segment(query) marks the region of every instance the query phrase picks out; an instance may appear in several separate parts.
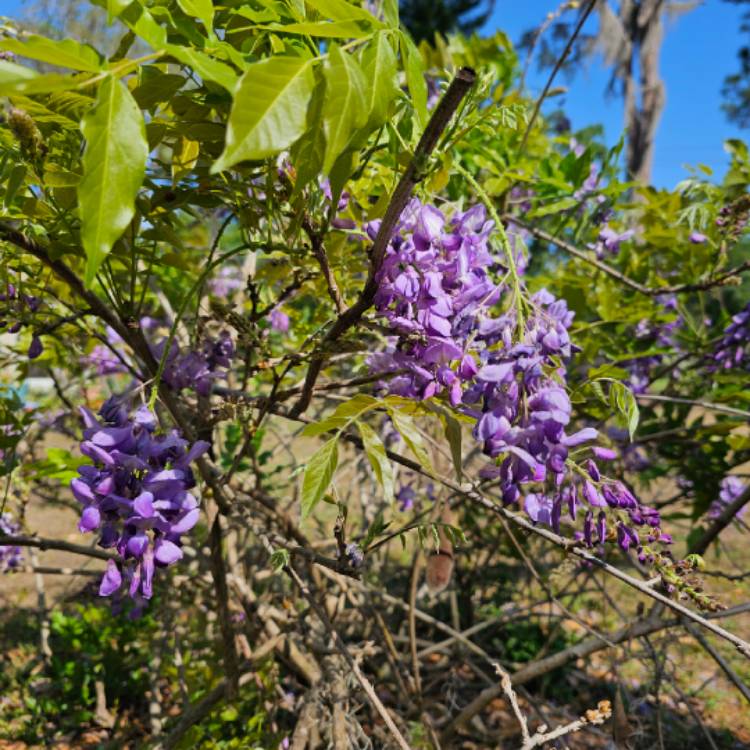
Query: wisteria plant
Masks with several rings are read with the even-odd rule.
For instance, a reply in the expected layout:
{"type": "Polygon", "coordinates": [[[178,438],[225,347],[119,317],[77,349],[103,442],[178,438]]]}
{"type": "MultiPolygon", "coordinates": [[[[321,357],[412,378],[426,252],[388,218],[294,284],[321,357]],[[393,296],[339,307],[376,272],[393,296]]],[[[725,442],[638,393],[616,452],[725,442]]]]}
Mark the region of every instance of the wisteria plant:
{"type": "MultiPolygon", "coordinates": [[[[35,550],[57,550],[92,560],[95,582],[82,596],[107,601],[116,618],[150,618],[162,627],[157,681],[171,717],[111,738],[197,748],[211,710],[246,710],[250,680],[260,695],[275,681],[251,734],[258,746],[303,748],[312,725],[336,747],[493,747],[492,701],[503,696],[521,713],[513,690],[570,662],[684,627],[732,645],[746,675],[750,648],[741,631],[719,619],[746,604],[713,587],[720,534],[741,532],[750,489],[741,469],[750,457],[747,373],[750,343],[745,227],[749,211],[750,155],[742,142],[728,143],[733,165],[720,185],[698,168],[671,192],[621,179],[620,146],[604,148],[595,128],[577,130],[524,89],[515,52],[504,36],[442,39],[417,47],[400,25],[396,0],[360,4],[343,0],[117,0],[94,3],[111,22],[110,49],[31,34],[12,21],[0,26],[0,248],[1,465],[0,573],[44,572],[35,550]],[[515,660],[501,634],[475,643],[468,629],[481,617],[510,619],[512,610],[550,638],[515,660]],[[533,602],[532,591],[581,632],[558,645],[533,602]],[[620,584],[627,588],[617,628],[603,611],[620,584]],[[46,506],[65,509],[66,527],[41,525],[46,506]],[[573,592],[594,598],[589,615],[575,609],[573,592]],[[184,676],[191,658],[207,665],[184,676]],[[449,647],[425,646],[448,635],[449,647]]],[[[605,722],[612,710],[601,704],[558,735],[605,722]]],[[[524,748],[549,741],[520,718],[524,748]]],[[[603,687],[595,701],[615,698],[603,687]]]]}

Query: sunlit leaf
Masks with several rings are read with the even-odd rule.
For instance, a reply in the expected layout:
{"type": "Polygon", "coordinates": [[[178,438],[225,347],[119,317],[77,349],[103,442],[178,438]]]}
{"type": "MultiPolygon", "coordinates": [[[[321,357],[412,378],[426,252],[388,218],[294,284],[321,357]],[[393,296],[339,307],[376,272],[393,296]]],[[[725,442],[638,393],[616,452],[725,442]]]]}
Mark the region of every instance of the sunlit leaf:
{"type": "Polygon", "coordinates": [[[350,55],[342,51],[337,45],[330,50],[324,73],[326,81],[326,93],[323,114],[326,143],[323,171],[328,174],[338,157],[348,146],[356,130],[365,125],[368,117],[364,75],[356,60],[350,55]]]}
{"type": "Polygon", "coordinates": [[[381,440],[372,428],[366,423],[358,422],[357,425],[361,435],[366,454],[376,477],[383,489],[385,501],[391,503],[394,497],[394,481],[393,468],[386,454],[386,450],[381,440]]]}
{"type": "Polygon", "coordinates": [[[338,463],[338,438],[334,437],[324,444],[307,462],[302,484],[301,514],[303,519],[308,517],[318,502],[322,499],[330,484],[338,463]]]}
{"type": "Polygon", "coordinates": [[[394,409],[390,413],[394,426],[418,461],[424,468],[431,472],[433,471],[430,459],[424,444],[424,441],[415,424],[412,418],[399,411],[394,409]]]}
{"type": "Polygon", "coordinates": [[[22,40],[7,37],[0,39],[0,50],[11,52],[19,56],[28,58],[54,65],[81,71],[98,72],[102,67],[102,61],[100,55],[90,46],[70,39],[60,40],[53,40],[37,35],[30,35],[22,40]]]}
{"type": "Polygon", "coordinates": [[[203,22],[208,32],[213,32],[213,25],[214,9],[213,0],[178,0],[178,5],[186,14],[199,19],[203,22]]]}
{"type": "Polygon", "coordinates": [[[362,58],[362,69],[365,75],[366,83],[366,97],[367,123],[370,128],[378,127],[387,120],[391,103],[398,92],[397,77],[397,61],[386,32],[378,32],[364,50],[362,58]]]}
{"type": "Polygon", "coordinates": [[[81,219],[81,238],[87,259],[85,282],[91,284],[99,267],[115,242],[122,234],[134,215],[136,196],[143,180],[148,152],[143,116],[134,99],[123,83],[109,76],[100,86],[94,108],[83,119],[81,129],[87,143],[83,158],[83,177],[77,189],[81,219]]]}
{"type": "Polygon", "coordinates": [[[307,108],[315,84],[311,61],[301,57],[277,56],[251,65],[241,79],[235,93],[233,106],[230,114],[224,151],[211,169],[214,173],[228,168],[241,161],[256,160],[271,156],[288,147],[301,136],[305,128],[307,108]]]}

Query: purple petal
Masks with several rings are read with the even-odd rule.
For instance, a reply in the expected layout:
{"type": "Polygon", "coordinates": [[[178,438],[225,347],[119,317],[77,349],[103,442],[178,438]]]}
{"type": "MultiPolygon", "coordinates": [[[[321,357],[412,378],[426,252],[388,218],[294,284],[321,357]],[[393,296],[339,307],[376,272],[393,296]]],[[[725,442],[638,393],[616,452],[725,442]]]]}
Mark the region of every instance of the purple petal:
{"type": "Polygon", "coordinates": [[[165,539],[160,539],[155,543],[154,556],[156,561],[162,564],[167,565],[173,564],[183,556],[182,550],[174,543],[165,539]]]}
{"type": "Polygon", "coordinates": [[[100,584],[99,593],[100,596],[109,596],[119,589],[122,583],[122,579],[121,574],[115,561],[113,560],[108,560],[106,570],[100,584]]]}

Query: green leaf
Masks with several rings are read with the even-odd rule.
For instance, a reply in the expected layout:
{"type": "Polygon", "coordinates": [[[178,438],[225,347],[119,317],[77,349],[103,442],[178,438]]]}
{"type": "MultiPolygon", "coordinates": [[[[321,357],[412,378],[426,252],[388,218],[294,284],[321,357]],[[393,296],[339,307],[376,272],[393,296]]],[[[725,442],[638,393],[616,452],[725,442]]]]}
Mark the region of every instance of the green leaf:
{"type": "Polygon", "coordinates": [[[603,377],[593,381],[589,384],[599,399],[617,413],[628,430],[632,441],[639,422],[639,408],[635,396],[627,386],[615,379],[603,377]],[[601,386],[601,382],[608,382],[609,390],[606,398],[601,386]]]}
{"type": "Polygon", "coordinates": [[[399,29],[399,11],[398,0],[384,0],[383,5],[384,17],[386,22],[392,29],[399,29]]]}
{"type": "Polygon", "coordinates": [[[327,442],[314,454],[307,463],[302,485],[301,511],[303,520],[308,517],[318,502],[322,499],[330,484],[338,463],[338,437],[336,436],[327,442]]]}
{"type": "Polygon", "coordinates": [[[387,456],[385,448],[381,440],[372,428],[366,423],[357,422],[357,424],[362,438],[366,454],[378,481],[383,488],[385,501],[391,503],[394,498],[394,479],[392,466],[387,456]]]}
{"type": "Polygon", "coordinates": [[[325,83],[321,75],[317,74],[318,79],[307,109],[305,132],[302,137],[295,142],[290,151],[291,160],[296,172],[295,184],[292,199],[296,198],[307,185],[316,179],[322,168],[325,151],[325,138],[322,125],[322,112],[325,94],[325,83]]]}
{"type": "Polygon", "coordinates": [[[0,60],[0,96],[10,96],[17,94],[45,93],[72,88],[80,82],[70,75],[49,74],[40,75],[31,69],[5,60],[0,60]]]}
{"type": "Polygon", "coordinates": [[[9,86],[13,86],[21,82],[28,81],[38,77],[38,73],[31,69],[6,60],[0,60],[0,87],[9,86]]]}
{"type": "Polygon", "coordinates": [[[579,199],[572,197],[566,197],[545,205],[539,206],[526,213],[527,217],[540,217],[558,213],[576,206],[580,203],[579,199]]]}
{"type": "Polygon", "coordinates": [[[166,28],[159,24],[151,14],[141,4],[138,0],[128,3],[127,0],[112,2],[112,0],[91,0],[94,4],[106,7],[109,13],[116,16],[135,34],[145,41],[155,50],[165,47],[167,40],[167,33],[166,28]]]}
{"type": "Polygon", "coordinates": [[[81,129],[87,143],[83,158],[83,176],[77,190],[81,220],[81,238],[87,259],[85,283],[90,286],[100,265],[130,222],[135,212],[135,199],[143,181],[148,152],[143,116],[134,99],[123,83],[109,76],[100,86],[94,107],[82,120],[81,129]]]}
{"type": "Polygon", "coordinates": [[[0,39],[0,50],[8,51],[20,56],[41,61],[50,64],[71,69],[90,72],[99,72],[102,68],[102,61],[100,55],[90,46],[70,39],[60,40],[53,40],[40,36],[31,34],[22,41],[18,39],[8,38],[0,39]]]}
{"type": "Polygon", "coordinates": [[[394,426],[401,436],[420,464],[427,470],[432,472],[433,470],[429,456],[425,448],[423,439],[412,419],[413,418],[393,409],[390,413],[394,426]]]}
{"type": "Polygon", "coordinates": [[[12,168],[8,177],[5,187],[4,205],[6,208],[10,206],[18,190],[22,185],[26,175],[26,166],[23,164],[15,164],[12,168]]]}
{"type": "Polygon", "coordinates": [[[287,148],[304,133],[308,105],[315,83],[311,60],[300,57],[277,56],[251,65],[241,79],[235,93],[233,106],[229,117],[225,149],[212,168],[213,174],[226,169],[241,161],[263,159],[287,148]]]}
{"type": "Polygon", "coordinates": [[[371,36],[372,30],[363,29],[356,21],[340,21],[338,22],[306,22],[286,24],[258,25],[256,28],[279,32],[300,34],[321,38],[344,38],[359,39],[371,36]]]}
{"type": "Polygon", "coordinates": [[[397,78],[397,60],[388,38],[388,32],[378,32],[370,43],[365,47],[362,59],[362,67],[366,81],[366,98],[367,124],[369,128],[376,128],[387,120],[391,103],[398,91],[397,78]]]}
{"type": "Polygon", "coordinates": [[[382,405],[380,400],[367,394],[358,394],[337,407],[333,415],[334,418],[345,418],[352,419],[357,417],[367,411],[382,405]]]}
{"type": "Polygon", "coordinates": [[[427,102],[427,88],[423,61],[420,53],[407,33],[401,32],[400,38],[401,51],[405,69],[408,88],[419,124],[423,129],[428,121],[427,102]]]}
{"type": "Polygon", "coordinates": [[[316,437],[327,432],[344,428],[350,422],[349,418],[331,416],[318,422],[306,425],[301,434],[306,437],[316,437]]]}
{"type": "Polygon", "coordinates": [[[632,441],[639,422],[639,409],[636,398],[630,389],[626,386],[618,381],[614,381],[611,386],[610,391],[610,400],[614,400],[614,406],[622,416],[623,420],[626,425],[629,432],[630,440],[632,441]]]}
{"type": "Polygon", "coordinates": [[[270,563],[272,568],[275,572],[279,572],[290,563],[290,555],[287,549],[281,548],[273,552],[270,558],[270,563]]]}
{"type": "Polygon", "coordinates": [[[324,173],[328,174],[337,158],[348,146],[355,131],[364,126],[367,121],[366,83],[361,68],[352,56],[342,51],[338,46],[333,46],[330,51],[324,71],[326,82],[326,92],[323,110],[324,130],[326,138],[326,145],[323,169],[324,173]]]}
{"type": "Polygon", "coordinates": [[[182,11],[188,15],[197,18],[202,21],[208,32],[213,33],[213,28],[214,8],[212,0],[178,0],[178,4],[182,11]]]}
{"type": "Polygon", "coordinates": [[[384,25],[370,13],[366,10],[345,0],[306,0],[306,4],[316,10],[324,16],[334,21],[346,21],[350,20],[359,21],[364,21],[373,26],[381,29],[384,25]]]}
{"type": "Polygon", "coordinates": [[[215,82],[231,93],[237,88],[238,79],[233,69],[228,65],[215,59],[204,53],[194,49],[169,44],[168,50],[169,54],[192,69],[204,80],[215,82]]]}

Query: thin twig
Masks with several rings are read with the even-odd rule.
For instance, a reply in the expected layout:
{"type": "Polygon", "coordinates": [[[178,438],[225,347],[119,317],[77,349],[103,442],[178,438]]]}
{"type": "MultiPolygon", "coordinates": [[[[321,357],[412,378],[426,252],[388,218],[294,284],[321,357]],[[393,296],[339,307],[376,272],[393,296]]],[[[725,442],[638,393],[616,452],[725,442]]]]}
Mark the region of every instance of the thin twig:
{"type": "Polygon", "coordinates": [[[742,417],[746,419],[750,419],[750,412],[719,404],[699,400],[695,400],[658,394],[652,394],[645,393],[641,394],[635,394],[635,399],[643,401],[659,401],[669,403],[674,403],[699,407],[709,410],[742,417]]]}
{"type": "Polygon", "coordinates": [[[549,76],[544,88],[537,100],[531,117],[526,128],[518,150],[519,155],[524,150],[533,127],[538,116],[542,105],[557,74],[567,58],[572,48],[575,41],[596,4],[596,0],[589,0],[587,7],[582,11],[579,20],[566,45],[549,76]]]}
{"type": "Polygon", "coordinates": [[[750,689],[742,680],[724,658],[695,626],[690,623],[686,622],[684,624],[686,628],[706,652],[717,664],[742,695],[749,704],[750,702],[750,689]]]}
{"type": "Polygon", "coordinates": [[[115,555],[104,551],[96,549],[62,541],[36,537],[30,537],[6,535],[0,536],[0,546],[19,546],[34,547],[43,550],[54,549],[104,560],[117,559],[115,555]]]}
{"type": "Polygon", "coordinates": [[[345,643],[338,632],[334,627],[325,611],[317,601],[307,584],[305,584],[291,565],[287,565],[283,569],[292,579],[317,615],[332,639],[334,645],[344,658],[367,696],[370,703],[384,721],[397,744],[403,750],[412,750],[409,746],[384,705],[380,700],[372,685],[361,671],[356,661],[349,651],[345,643]]]}
{"type": "Polygon", "coordinates": [[[511,214],[503,214],[503,219],[529,232],[532,236],[555,245],[560,249],[586,263],[595,267],[624,285],[644,295],[653,297],[670,294],[677,294],[708,290],[714,287],[724,285],[732,279],[750,268],[750,261],[746,261],[739,265],[713,278],[701,282],[681,284],[663,287],[648,287],[630,278],[613,267],[578,248],[566,241],[542,229],[529,225],[521,219],[511,214]]]}

